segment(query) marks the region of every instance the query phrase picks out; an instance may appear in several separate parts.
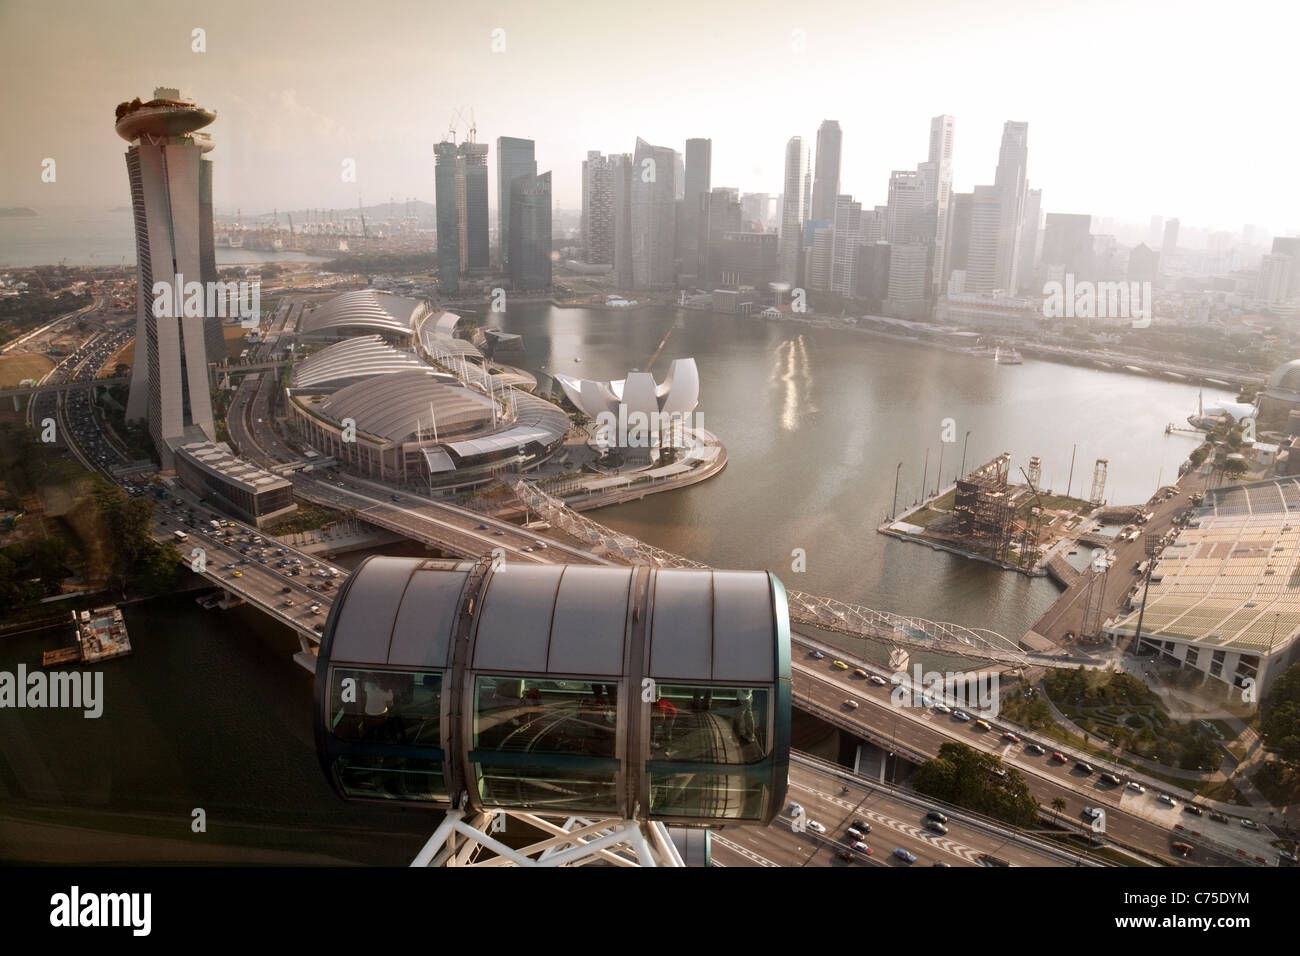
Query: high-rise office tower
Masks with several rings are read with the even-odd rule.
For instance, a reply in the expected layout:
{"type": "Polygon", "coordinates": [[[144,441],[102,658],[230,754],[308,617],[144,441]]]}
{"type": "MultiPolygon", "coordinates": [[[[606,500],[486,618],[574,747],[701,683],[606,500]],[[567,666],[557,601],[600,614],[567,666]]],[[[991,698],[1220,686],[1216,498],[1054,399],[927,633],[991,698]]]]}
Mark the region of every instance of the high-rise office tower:
{"type": "Polygon", "coordinates": [[[933,171],[933,180],[927,179],[927,204],[934,205],[935,235],[933,255],[933,295],[938,296],[946,287],[949,268],[947,262],[949,223],[953,174],[952,162],[954,129],[954,117],[944,114],[931,119],[928,165],[933,171]]]}
{"type": "Polygon", "coordinates": [[[999,289],[1004,289],[999,272],[1000,252],[1004,234],[1004,191],[995,186],[975,186],[973,192],[970,207],[970,225],[967,247],[965,290],[971,293],[990,293],[999,289]]]}
{"type": "Polygon", "coordinates": [[[890,243],[890,251],[886,308],[890,314],[904,318],[916,318],[922,314],[930,290],[927,281],[930,250],[928,243],[922,242],[890,243]]]}
{"type": "Polygon", "coordinates": [[[705,274],[706,245],[708,240],[707,227],[701,224],[711,182],[711,139],[695,138],[686,140],[684,172],[684,188],[678,220],[678,257],[683,275],[695,276],[697,281],[702,280],[705,274]]]}
{"type": "Polygon", "coordinates": [[[584,261],[593,264],[612,264],[614,247],[614,191],[613,168],[610,160],[597,151],[589,151],[582,165],[582,210],[581,227],[584,261]]]}
{"type": "Polygon", "coordinates": [[[891,172],[888,188],[887,211],[887,238],[892,244],[919,240],[925,233],[924,214],[926,207],[926,183],[921,171],[897,170],[891,172]]]}
{"type": "Polygon", "coordinates": [[[675,256],[677,195],[676,174],[678,154],[670,148],[653,146],[638,137],[634,158],[631,186],[632,286],[637,289],[672,288],[676,279],[675,256]]]}
{"type": "Polygon", "coordinates": [[[1129,281],[1149,282],[1156,283],[1159,277],[1159,262],[1160,254],[1143,243],[1134,248],[1131,252],[1129,258],[1126,277],[1129,281]]]}
{"type": "Polygon", "coordinates": [[[1164,231],[1162,250],[1162,256],[1167,258],[1177,253],[1180,223],[1178,218],[1166,220],[1164,231]]]}
{"type": "Polygon", "coordinates": [[[206,283],[216,281],[211,212],[212,163],[201,157],[213,147],[206,134],[197,132],[214,121],[216,113],[183,99],[175,88],[157,88],[150,103],[122,103],[117,109],[116,132],[130,144],[125,156],[131,192],[137,253],[137,316],[135,350],[126,416],[129,421],[145,419],[164,470],[174,467],[173,447],[185,441],[217,440],[208,380],[208,357],[216,360],[223,355],[221,320],[218,316],[186,317],[178,306],[184,289],[175,284],[206,283]],[[154,283],[168,282],[173,298],[170,318],[154,316],[154,283]]]}
{"type": "Polygon", "coordinates": [[[832,268],[834,222],[825,220],[812,220],[805,224],[805,284],[810,291],[829,292],[832,268]]]}
{"type": "Polygon", "coordinates": [[[1047,213],[1045,223],[1041,261],[1043,281],[1064,281],[1066,275],[1074,275],[1075,281],[1096,279],[1093,237],[1091,233],[1091,219],[1090,215],[1047,213]]]}
{"type": "Polygon", "coordinates": [[[707,286],[720,286],[728,284],[720,258],[724,239],[727,234],[740,232],[743,227],[743,218],[737,189],[720,187],[711,190],[703,199],[699,225],[701,236],[703,265],[699,280],[707,286]]]}
{"type": "Polygon", "coordinates": [[[860,202],[855,202],[850,195],[840,195],[836,205],[832,246],[832,260],[829,287],[831,291],[842,296],[852,296],[856,290],[857,248],[861,242],[862,211],[860,202]]]}
{"type": "MultiPolygon", "coordinates": [[[[954,271],[966,272],[968,267],[968,259],[973,201],[974,197],[973,193],[953,193],[950,205],[948,238],[944,269],[950,278],[954,271]]],[[[946,285],[940,292],[946,291],[946,285]]]]}
{"type": "Polygon", "coordinates": [[[514,178],[511,185],[509,238],[510,242],[508,271],[516,290],[539,290],[549,288],[552,282],[552,261],[551,257],[552,235],[551,172],[514,178]]]}
{"type": "Polygon", "coordinates": [[[767,193],[748,193],[741,196],[741,206],[744,223],[744,228],[754,231],[763,231],[768,217],[768,210],[771,196],[767,193]]]}
{"type": "Polygon", "coordinates": [[[1027,175],[1027,153],[1028,123],[1007,121],[1004,127],[994,185],[999,190],[1001,206],[1000,222],[995,271],[995,287],[1013,295],[1017,289],[1017,272],[1027,175]]]}
{"type": "Polygon", "coordinates": [[[455,142],[443,141],[434,145],[436,165],[435,170],[435,207],[437,263],[441,289],[444,295],[458,295],[462,261],[460,215],[458,201],[458,152],[455,142]]]}
{"type": "Polygon", "coordinates": [[[1146,245],[1154,250],[1161,243],[1163,232],[1163,218],[1157,214],[1151,217],[1146,245]]]}
{"type": "Polygon", "coordinates": [[[1037,277],[1036,271],[1041,214],[1041,189],[1027,189],[1021,233],[1021,250],[1018,266],[1019,286],[1021,291],[1033,291],[1037,277]]]}
{"type": "Polygon", "coordinates": [[[461,232],[464,242],[461,251],[462,268],[469,270],[482,270],[490,267],[490,255],[488,201],[487,144],[465,141],[458,145],[458,194],[457,201],[461,232]]]}
{"type": "Polygon", "coordinates": [[[508,263],[510,246],[509,231],[512,183],[518,178],[535,176],[537,172],[534,140],[510,137],[497,137],[498,237],[500,252],[500,263],[504,270],[508,263]]]}
{"type": "Polygon", "coordinates": [[[779,281],[793,286],[799,285],[803,244],[803,229],[805,217],[804,186],[806,168],[804,147],[801,136],[794,136],[788,141],[785,153],[784,176],[784,187],[780,236],[779,281]]]}
{"type": "Polygon", "coordinates": [[[824,120],[818,129],[811,207],[808,219],[834,222],[840,182],[842,135],[838,122],[834,120],[824,120]]]}
{"type": "Polygon", "coordinates": [[[632,289],[633,283],[632,254],[633,250],[631,201],[634,170],[632,154],[611,154],[609,157],[613,195],[614,273],[617,286],[622,289],[632,289]]]}

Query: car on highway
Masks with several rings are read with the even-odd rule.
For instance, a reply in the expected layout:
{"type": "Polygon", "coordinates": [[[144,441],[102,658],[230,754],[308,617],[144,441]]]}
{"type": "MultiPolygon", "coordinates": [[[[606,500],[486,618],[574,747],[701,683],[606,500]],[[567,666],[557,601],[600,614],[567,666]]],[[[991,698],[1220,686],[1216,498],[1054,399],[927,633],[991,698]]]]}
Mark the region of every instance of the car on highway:
{"type": "Polygon", "coordinates": [[[236,570],[232,572],[232,577],[239,578],[243,578],[243,574],[240,570],[236,570]]]}
{"type": "Polygon", "coordinates": [[[1053,752],[1049,759],[1055,762],[1061,763],[1063,764],[1068,762],[1068,759],[1061,752],[1053,752]]]}
{"type": "Polygon", "coordinates": [[[866,679],[868,676],[867,672],[862,668],[853,668],[853,676],[866,679]]]}
{"type": "Polygon", "coordinates": [[[798,802],[790,802],[788,809],[789,816],[796,817],[803,813],[803,808],[798,802]]]}
{"type": "Polygon", "coordinates": [[[1157,802],[1173,807],[1177,805],[1175,800],[1170,795],[1163,793],[1159,793],[1156,797],[1157,802]]]}
{"type": "Polygon", "coordinates": [[[291,599],[283,601],[282,607],[287,608],[291,608],[295,606],[295,602],[291,599]]]}
{"type": "Polygon", "coordinates": [[[1191,814],[1199,817],[1204,815],[1204,808],[1194,804],[1189,803],[1184,805],[1183,812],[1191,814]]]}
{"type": "Polygon", "coordinates": [[[869,678],[869,682],[877,686],[884,686],[887,684],[886,680],[878,675],[871,675],[869,678]]]}
{"type": "Polygon", "coordinates": [[[1043,747],[1035,743],[1031,743],[1025,746],[1025,753],[1033,755],[1041,755],[1046,752],[1043,747]]]}
{"type": "Polygon", "coordinates": [[[846,839],[853,841],[859,841],[866,835],[856,827],[850,826],[846,832],[846,839]]]}
{"type": "Polygon", "coordinates": [[[951,868],[951,864],[943,861],[936,861],[930,865],[933,867],[951,868]]]}
{"type": "Polygon", "coordinates": [[[847,699],[843,701],[843,706],[849,709],[858,709],[859,703],[855,700],[851,699],[847,699]]]}
{"type": "Polygon", "coordinates": [[[950,707],[941,703],[935,703],[933,706],[933,710],[938,713],[945,714],[949,714],[952,712],[950,707]]]}
{"type": "Polygon", "coordinates": [[[480,523],[475,529],[480,531],[484,530],[489,530],[489,526],[484,523],[480,523]]]}
{"type": "Polygon", "coordinates": [[[1113,773],[1102,773],[1099,779],[1102,780],[1101,781],[1114,786],[1118,786],[1122,783],[1121,779],[1113,773]]]}
{"type": "Polygon", "coordinates": [[[317,614],[321,611],[322,607],[319,603],[313,603],[309,608],[310,613],[317,614]]]}
{"type": "Polygon", "coordinates": [[[399,496],[395,494],[390,494],[389,498],[391,502],[395,502],[399,501],[399,496]]]}
{"type": "Polygon", "coordinates": [[[521,550],[526,553],[531,553],[534,549],[530,546],[524,546],[521,550]]]}
{"type": "Polygon", "coordinates": [[[855,856],[847,849],[836,852],[836,857],[845,862],[852,863],[855,861],[855,856]]]}
{"type": "Polygon", "coordinates": [[[1020,743],[1020,738],[1012,732],[1008,731],[1004,731],[1001,735],[1001,739],[1014,744],[1016,743],[1020,743]]]}
{"type": "Polygon", "coordinates": [[[1082,812],[1082,816],[1089,821],[1094,821],[1103,816],[1104,812],[1102,809],[1094,807],[1085,807],[1082,812]]]}
{"type": "Polygon", "coordinates": [[[491,532],[495,536],[504,536],[504,531],[500,529],[496,529],[491,532]]]}
{"type": "Polygon", "coordinates": [[[1136,781],[1130,781],[1127,785],[1126,789],[1140,794],[1145,793],[1145,787],[1136,781]]]}
{"type": "Polygon", "coordinates": [[[229,562],[223,566],[223,570],[233,570],[236,568],[236,564],[233,562],[229,562]]]}
{"type": "Polygon", "coordinates": [[[1260,828],[1258,824],[1254,820],[1247,818],[1241,818],[1240,820],[1241,826],[1247,829],[1258,831],[1260,828]]]}
{"type": "Polygon", "coordinates": [[[1087,775],[1094,773],[1094,768],[1089,764],[1084,761],[1075,761],[1074,769],[1079,771],[1087,775]]]}
{"type": "Polygon", "coordinates": [[[949,822],[949,818],[941,812],[936,810],[932,810],[926,814],[925,820],[928,821],[933,820],[945,825],[949,822]]]}
{"type": "Polygon", "coordinates": [[[814,659],[821,660],[825,658],[825,654],[817,650],[812,650],[810,654],[814,659]]]}
{"type": "Polygon", "coordinates": [[[992,775],[1000,779],[1005,779],[1009,772],[1005,769],[997,766],[990,771],[992,775]]]}
{"type": "Polygon", "coordinates": [[[546,543],[541,541],[534,541],[533,546],[535,550],[545,550],[547,547],[546,543]]]}
{"type": "Polygon", "coordinates": [[[930,830],[940,835],[947,835],[948,831],[948,827],[936,820],[931,819],[926,821],[925,822],[925,827],[930,830]]]}
{"type": "Polygon", "coordinates": [[[1191,845],[1184,842],[1174,842],[1171,847],[1174,852],[1184,857],[1184,858],[1189,857],[1193,849],[1191,845]]]}
{"type": "Polygon", "coordinates": [[[902,848],[895,848],[892,853],[892,855],[910,865],[916,861],[916,856],[913,854],[902,848]]]}
{"type": "Polygon", "coordinates": [[[992,729],[990,724],[986,720],[980,719],[976,719],[973,724],[974,728],[984,731],[988,731],[992,729]]]}
{"type": "Polygon", "coordinates": [[[819,822],[814,820],[807,821],[807,828],[818,834],[824,834],[828,831],[825,826],[819,822]]]}
{"type": "Polygon", "coordinates": [[[1209,814],[1209,818],[1213,821],[1221,823],[1228,823],[1229,819],[1226,814],[1219,811],[1211,811],[1209,814]]]}
{"type": "Polygon", "coordinates": [[[852,849],[869,856],[872,855],[872,850],[864,841],[855,841],[852,845],[852,849]]]}
{"type": "Polygon", "coordinates": [[[952,711],[951,718],[954,720],[961,722],[967,722],[972,719],[969,714],[960,709],[952,711]]]}
{"type": "Polygon", "coordinates": [[[831,667],[838,670],[847,670],[849,669],[847,664],[840,660],[837,659],[832,661],[831,667]]]}

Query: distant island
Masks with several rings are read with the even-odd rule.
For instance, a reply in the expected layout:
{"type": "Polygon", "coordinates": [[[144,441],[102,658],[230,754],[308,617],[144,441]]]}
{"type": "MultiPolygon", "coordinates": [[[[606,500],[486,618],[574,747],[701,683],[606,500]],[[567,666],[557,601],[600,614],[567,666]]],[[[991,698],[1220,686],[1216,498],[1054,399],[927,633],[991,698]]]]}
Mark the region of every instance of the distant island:
{"type": "Polygon", "coordinates": [[[26,207],[0,207],[0,218],[9,217],[35,217],[39,214],[31,209],[26,207]]]}

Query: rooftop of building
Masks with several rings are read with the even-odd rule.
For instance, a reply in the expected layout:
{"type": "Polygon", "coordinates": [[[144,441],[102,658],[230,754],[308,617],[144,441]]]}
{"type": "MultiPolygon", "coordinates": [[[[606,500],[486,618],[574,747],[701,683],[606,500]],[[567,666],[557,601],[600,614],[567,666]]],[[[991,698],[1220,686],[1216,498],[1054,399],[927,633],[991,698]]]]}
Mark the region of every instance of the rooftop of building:
{"type": "Polygon", "coordinates": [[[202,441],[185,444],[176,448],[176,453],[191,461],[203,469],[253,493],[263,492],[280,487],[292,487],[286,479],[272,474],[234,455],[230,447],[223,442],[202,441]]]}

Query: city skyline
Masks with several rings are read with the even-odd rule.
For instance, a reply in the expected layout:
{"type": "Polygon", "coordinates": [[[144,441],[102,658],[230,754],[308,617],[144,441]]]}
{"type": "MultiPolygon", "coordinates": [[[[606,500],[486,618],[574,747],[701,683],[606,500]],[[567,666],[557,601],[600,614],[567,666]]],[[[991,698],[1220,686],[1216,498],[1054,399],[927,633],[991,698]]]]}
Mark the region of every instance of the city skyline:
{"type": "MultiPolygon", "coordinates": [[[[1003,122],[1025,122],[1033,126],[1032,184],[1044,190],[1044,210],[1144,222],[1154,215],[1180,219],[1186,228],[1239,229],[1249,222],[1276,235],[1294,230],[1300,207],[1267,184],[1282,180],[1295,133],[1270,119],[1261,91],[1285,59],[1265,55],[1271,37],[1250,35],[1255,54],[1234,89],[1138,112],[1108,106],[1132,101],[1145,85],[1172,82],[1159,49],[1216,57],[1249,18],[1245,13],[1211,40],[1151,9],[1126,10],[1126,30],[1107,37],[1126,73],[1075,80],[1060,73],[1042,41],[1052,24],[1066,37],[1082,11],[1018,11],[1015,2],[973,13],[940,1],[923,6],[955,27],[933,44],[910,43],[904,30],[919,13],[870,8],[858,16],[839,3],[815,4],[797,25],[784,16],[738,18],[725,6],[717,15],[731,42],[721,46],[651,18],[595,93],[568,76],[576,50],[613,49],[634,25],[576,9],[549,16],[519,5],[488,15],[429,10],[401,2],[379,7],[412,22],[400,37],[304,22],[291,11],[269,11],[251,31],[245,3],[216,9],[145,3],[137,17],[56,24],[32,4],[11,4],[0,15],[7,72],[41,78],[40,97],[20,96],[21,83],[7,83],[7,113],[28,132],[0,148],[6,203],[120,203],[105,170],[115,137],[96,117],[118,98],[115,90],[100,92],[93,75],[111,73],[138,89],[173,84],[216,110],[214,201],[219,211],[351,206],[414,197],[432,201],[431,157],[457,111],[460,138],[473,120],[485,144],[500,136],[534,139],[539,167],[553,169],[556,206],[581,207],[581,161],[588,151],[625,152],[638,136],[681,152],[692,137],[712,139],[712,182],[748,193],[780,191],[782,145],[794,134],[810,145],[818,122],[836,117],[843,137],[839,191],[869,205],[883,203],[890,170],[912,167],[928,117],[954,115],[953,193],[988,182],[1003,122]],[[880,69],[910,57],[908,98],[862,98],[849,80],[861,68],[862,32],[900,30],[898,47],[872,54],[880,69]],[[1216,98],[1249,140],[1225,139],[1187,150],[1187,130],[1202,127],[1216,98]],[[439,70],[401,52],[431,36],[440,37],[439,70]],[[991,39],[1024,53],[1014,70],[988,62],[991,39]],[[363,68],[335,76],[340,58],[364,64],[381,56],[388,65],[377,81],[363,68]],[[733,69],[765,51],[780,57],[781,70],[733,69]],[[347,157],[356,160],[356,182],[342,182],[338,168],[347,157]],[[45,157],[59,163],[57,183],[40,181],[45,157]],[[192,52],[192,30],[205,21],[205,53],[192,52]],[[1248,159],[1254,174],[1244,183],[1233,172],[1248,159]],[[492,53],[493,31],[501,29],[504,50],[492,53]],[[42,66],[52,55],[64,63],[57,73],[42,66]],[[521,102],[521,88],[547,91],[521,102]],[[1006,83],[1009,72],[1037,82],[1006,83]]],[[[1104,24],[1117,5],[1102,4],[1083,23],[1104,24]]],[[[498,195],[495,161],[489,161],[491,196],[498,195]]]]}

